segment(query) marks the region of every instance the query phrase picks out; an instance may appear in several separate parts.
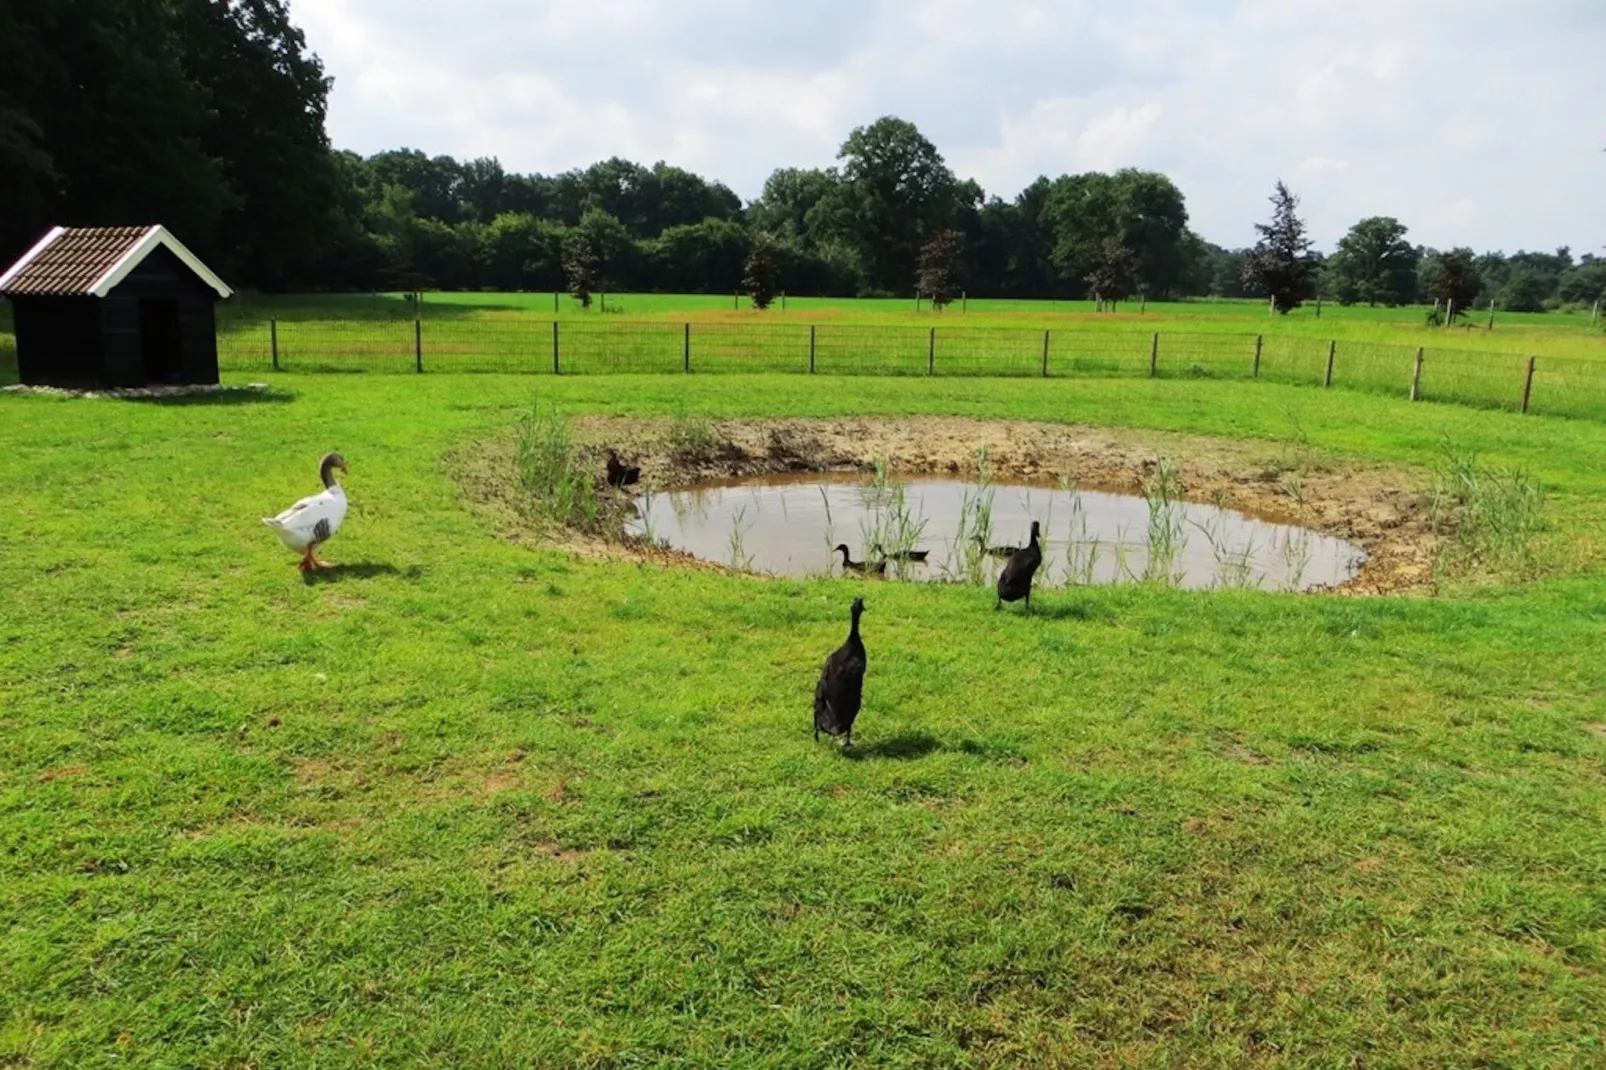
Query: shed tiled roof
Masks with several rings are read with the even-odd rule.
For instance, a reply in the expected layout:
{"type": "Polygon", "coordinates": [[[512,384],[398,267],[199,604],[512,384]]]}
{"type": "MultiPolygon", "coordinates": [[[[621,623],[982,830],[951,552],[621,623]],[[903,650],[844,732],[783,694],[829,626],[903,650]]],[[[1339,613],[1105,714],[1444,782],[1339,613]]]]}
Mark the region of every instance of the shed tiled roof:
{"type": "Polygon", "coordinates": [[[55,228],[16,263],[0,275],[0,294],[11,296],[103,296],[154,249],[165,245],[222,298],[233,292],[160,225],[124,227],[55,228]]]}

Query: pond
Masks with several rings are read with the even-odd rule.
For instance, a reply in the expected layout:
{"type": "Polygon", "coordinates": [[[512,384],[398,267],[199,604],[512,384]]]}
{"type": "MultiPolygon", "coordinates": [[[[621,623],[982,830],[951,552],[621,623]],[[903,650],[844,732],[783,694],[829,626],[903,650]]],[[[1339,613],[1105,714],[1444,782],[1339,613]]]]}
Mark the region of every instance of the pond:
{"type": "Polygon", "coordinates": [[[755,572],[794,577],[841,574],[844,556],[832,547],[847,544],[852,561],[873,566],[887,557],[886,577],[920,581],[993,582],[1004,563],[1004,548],[1026,544],[1032,519],[1041,523],[1044,558],[1036,583],[1046,586],[1152,581],[1190,588],[1248,587],[1292,592],[1339,585],[1356,575],[1366,557],[1363,549],[1334,537],[1213,506],[1180,501],[1162,472],[1142,497],[1068,487],[990,483],[926,477],[895,478],[813,473],[712,483],[642,495],[628,531],[708,561],[755,572]],[[923,562],[899,560],[899,551],[925,550],[923,562]]]}

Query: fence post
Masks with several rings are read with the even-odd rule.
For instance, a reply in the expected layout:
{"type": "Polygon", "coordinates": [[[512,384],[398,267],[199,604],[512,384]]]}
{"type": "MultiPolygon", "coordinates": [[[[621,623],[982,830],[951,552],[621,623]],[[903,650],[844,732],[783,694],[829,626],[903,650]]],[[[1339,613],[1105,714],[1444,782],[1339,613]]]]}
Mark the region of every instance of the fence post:
{"type": "Polygon", "coordinates": [[[276,318],[270,318],[270,345],[273,371],[280,371],[279,355],[277,337],[277,327],[276,318]]]}
{"type": "Polygon", "coordinates": [[[1333,378],[1336,349],[1336,340],[1330,340],[1324,382],[1324,387],[1330,387],[1332,383],[1333,378]]]}
{"type": "Polygon", "coordinates": [[[1489,310],[1487,329],[1493,330],[1495,322],[1495,300],[1491,298],[1489,310]]]}
{"type": "Polygon", "coordinates": [[[1446,299],[1445,310],[1445,321],[1444,326],[1447,328],[1453,325],[1455,306],[1453,299],[1446,299]]]}
{"type": "Polygon", "coordinates": [[[1260,371],[1263,339],[1263,335],[1257,334],[1256,339],[1253,365],[1252,378],[1258,378],[1260,371]]]}
{"type": "Polygon", "coordinates": [[[962,313],[968,311],[968,294],[962,289],[961,299],[962,297],[962,313]]]}
{"type": "Polygon", "coordinates": [[[736,291],[733,295],[733,311],[739,311],[740,293],[736,291]]]}
{"type": "Polygon", "coordinates": [[[929,329],[928,344],[928,376],[934,375],[935,337],[935,326],[929,329]]]}
{"type": "Polygon", "coordinates": [[[1536,357],[1530,356],[1527,361],[1525,379],[1521,403],[1521,412],[1525,414],[1529,411],[1530,398],[1536,363],[1536,357]]]}
{"type": "Polygon", "coordinates": [[[1140,294],[1140,314],[1146,314],[1146,292],[1140,294]]]}
{"type": "Polygon", "coordinates": [[[1593,306],[1591,320],[1591,324],[1592,326],[1596,324],[1598,320],[1600,308],[1600,300],[1597,298],[1593,306]]]}
{"type": "Polygon", "coordinates": [[[553,309],[555,318],[559,313],[559,294],[555,291],[553,294],[553,309]]]}
{"type": "Polygon", "coordinates": [[[684,325],[683,340],[683,369],[685,373],[689,373],[691,369],[691,324],[687,321],[684,325]]]}
{"type": "Polygon", "coordinates": [[[1150,366],[1149,373],[1151,378],[1157,377],[1157,369],[1159,338],[1159,332],[1153,332],[1151,343],[1150,366]]]}
{"type": "Polygon", "coordinates": [[[1045,329],[1043,340],[1042,367],[1042,377],[1046,378],[1049,377],[1050,329],[1045,329]]]}
{"type": "Polygon", "coordinates": [[[781,309],[784,314],[787,308],[787,296],[786,291],[783,290],[781,294],[781,309]]]}
{"type": "Polygon", "coordinates": [[[1424,362],[1424,348],[1419,346],[1416,352],[1409,399],[1414,402],[1420,399],[1420,384],[1424,362]]]}
{"type": "Polygon", "coordinates": [[[422,355],[422,346],[421,323],[421,319],[415,319],[415,371],[420,374],[423,372],[422,355]]]}
{"type": "Polygon", "coordinates": [[[1320,293],[1317,294],[1315,306],[1315,318],[1321,318],[1322,302],[1322,297],[1320,293]]]}
{"type": "Polygon", "coordinates": [[[811,375],[815,373],[816,365],[816,327],[810,324],[809,331],[809,372],[811,375]]]}
{"type": "Polygon", "coordinates": [[[559,343],[559,322],[555,319],[552,325],[552,350],[553,372],[555,376],[561,374],[560,370],[559,343]]]}

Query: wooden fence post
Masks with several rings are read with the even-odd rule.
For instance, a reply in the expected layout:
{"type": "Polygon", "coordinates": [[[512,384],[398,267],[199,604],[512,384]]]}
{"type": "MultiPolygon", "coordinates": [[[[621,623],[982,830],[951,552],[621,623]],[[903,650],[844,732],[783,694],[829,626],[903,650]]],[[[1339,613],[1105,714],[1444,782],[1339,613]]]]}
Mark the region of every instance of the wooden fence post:
{"type": "Polygon", "coordinates": [[[559,330],[559,322],[555,319],[552,324],[552,350],[553,372],[555,376],[561,374],[560,369],[559,330]]]}
{"type": "Polygon", "coordinates": [[[1322,297],[1320,293],[1317,294],[1315,306],[1315,318],[1321,318],[1322,304],[1322,297]]]}
{"type": "Polygon", "coordinates": [[[1252,374],[1252,378],[1258,378],[1260,373],[1263,339],[1263,335],[1257,335],[1256,340],[1252,374]]]}
{"type": "Polygon", "coordinates": [[[1146,292],[1141,294],[1140,295],[1140,314],[1146,314],[1146,292]]]}
{"type": "Polygon", "coordinates": [[[962,289],[961,299],[962,297],[962,313],[968,311],[968,294],[962,289]]]}
{"type": "Polygon", "coordinates": [[[684,324],[683,339],[683,371],[688,374],[691,370],[691,324],[688,322],[684,324]]]}
{"type": "Polygon", "coordinates": [[[1593,306],[1591,320],[1591,324],[1592,326],[1596,324],[1598,320],[1600,308],[1600,300],[1597,298],[1593,306]]]}
{"type": "Polygon", "coordinates": [[[270,318],[270,345],[273,371],[280,371],[279,355],[277,337],[277,327],[276,318],[270,318]]]}
{"type": "Polygon", "coordinates": [[[1453,299],[1446,299],[1445,321],[1444,326],[1447,328],[1453,325],[1455,306],[1453,299]]]}
{"type": "Polygon", "coordinates": [[[1490,303],[1487,329],[1493,330],[1495,322],[1495,300],[1491,299],[1490,303]]]}
{"type": "Polygon", "coordinates": [[[1042,377],[1047,378],[1049,374],[1050,336],[1051,333],[1049,329],[1045,329],[1043,339],[1042,364],[1042,377]]]}
{"type": "Polygon", "coordinates": [[[1149,373],[1151,378],[1157,377],[1158,346],[1160,337],[1158,332],[1154,332],[1152,336],[1149,373]]]}
{"type": "Polygon", "coordinates": [[[809,331],[809,373],[814,375],[816,368],[816,327],[810,324],[809,331]]]}
{"type": "Polygon", "coordinates": [[[1329,346],[1324,383],[1324,387],[1330,387],[1332,384],[1336,351],[1336,340],[1331,340],[1329,346]]]}
{"type": "Polygon", "coordinates": [[[929,329],[928,346],[928,376],[934,375],[935,339],[935,326],[929,329]]]}
{"type": "Polygon", "coordinates": [[[422,354],[421,320],[415,318],[415,367],[416,373],[423,373],[422,354]]]}
{"type": "Polygon", "coordinates": [[[559,313],[559,296],[558,292],[553,292],[553,309],[555,318],[559,313]]]}
{"type": "Polygon", "coordinates": [[[1535,372],[1536,360],[1535,356],[1530,356],[1527,361],[1525,378],[1521,403],[1521,412],[1525,414],[1529,411],[1532,384],[1535,372]]]}
{"type": "Polygon", "coordinates": [[[1409,399],[1414,402],[1420,399],[1420,386],[1425,354],[1423,347],[1418,347],[1415,357],[1413,375],[1410,390],[1409,399]]]}

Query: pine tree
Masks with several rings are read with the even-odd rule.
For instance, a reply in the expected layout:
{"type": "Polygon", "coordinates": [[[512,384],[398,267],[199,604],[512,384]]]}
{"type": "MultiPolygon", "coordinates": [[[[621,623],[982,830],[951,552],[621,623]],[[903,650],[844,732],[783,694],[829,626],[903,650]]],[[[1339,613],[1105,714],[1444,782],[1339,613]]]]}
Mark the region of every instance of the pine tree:
{"type": "Polygon", "coordinates": [[[580,301],[583,308],[589,309],[598,278],[598,260],[589,243],[583,237],[571,240],[565,251],[563,267],[571,296],[580,301]]]}
{"type": "Polygon", "coordinates": [[[1305,225],[1294,212],[1300,202],[1279,180],[1272,198],[1274,212],[1271,223],[1254,225],[1261,237],[1245,261],[1244,279],[1271,297],[1276,311],[1281,314],[1297,307],[1314,294],[1315,263],[1309,252],[1313,243],[1306,235],[1305,225]]]}
{"type": "Polygon", "coordinates": [[[933,308],[939,311],[959,294],[957,281],[960,255],[960,234],[950,229],[936,231],[920,249],[916,281],[917,293],[927,294],[931,299],[933,308]]]}
{"type": "Polygon", "coordinates": [[[760,235],[755,240],[745,261],[743,284],[751,298],[754,308],[762,311],[770,307],[777,295],[778,270],[774,246],[768,236],[760,235]]]}

